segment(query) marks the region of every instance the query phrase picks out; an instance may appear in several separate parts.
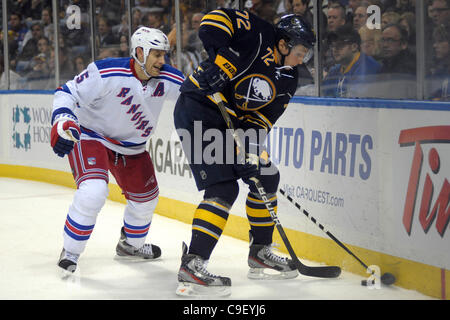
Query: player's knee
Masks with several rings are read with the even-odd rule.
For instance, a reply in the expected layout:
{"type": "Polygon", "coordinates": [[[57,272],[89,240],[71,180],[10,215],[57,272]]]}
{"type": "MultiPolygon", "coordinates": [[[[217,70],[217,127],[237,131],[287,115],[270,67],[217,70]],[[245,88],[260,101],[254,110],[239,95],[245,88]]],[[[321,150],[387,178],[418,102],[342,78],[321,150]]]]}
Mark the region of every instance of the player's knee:
{"type": "MultiPolygon", "coordinates": [[[[278,169],[274,169],[276,170],[270,174],[261,174],[258,178],[267,193],[275,193],[277,192],[280,180],[280,175],[278,169]]],[[[251,192],[255,194],[259,194],[259,193],[254,184],[252,181],[245,181],[249,186],[251,192]]]]}
{"type": "Polygon", "coordinates": [[[105,180],[101,179],[89,179],[82,182],[76,192],[74,198],[74,205],[78,210],[81,213],[85,215],[93,215],[98,213],[104,205],[109,192],[107,184],[105,180]]]}
{"type": "Polygon", "coordinates": [[[227,181],[225,182],[221,182],[213,185],[206,188],[204,196],[204,199],[220,199],[227,207],[231,208],[233,204],[237,198],[239,193],[239,186],[237,181],[227,181]]]}

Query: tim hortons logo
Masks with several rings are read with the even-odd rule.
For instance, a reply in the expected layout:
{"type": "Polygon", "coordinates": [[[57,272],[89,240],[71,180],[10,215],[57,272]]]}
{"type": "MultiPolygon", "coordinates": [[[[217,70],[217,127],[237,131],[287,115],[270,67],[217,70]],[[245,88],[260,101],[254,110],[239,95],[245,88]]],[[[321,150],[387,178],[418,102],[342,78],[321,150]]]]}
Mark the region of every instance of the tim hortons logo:
{"type": "Polygon", "coordinates": [[[450,219],[450,209],[449,205],[450,195],[450,184],[448,180],[448,172],[449,163],[443,164],[446,171],[442,170],[439,152],[433,146],[428,153],[428,164],[424,164],[422,144],[433,144],[450,143],[450,126],[431,126],[403,130],[400,132],[399,143],[401,147],[414,146],[414,151],[403,214],[403,224],[409,236],[411,233],[416,200],[419,187],[421,171],[424,165],[429,167],[433,175],[442,175],[444,181],[436,200],[434,204],[431,203],[435,187],[428,171],[423,184],[423,189],[419,211],[419,221],[425,233],[428,232],[434,221],[436,221],[435,227],[440,236],[443,237],[447,229],[450,219]]]}

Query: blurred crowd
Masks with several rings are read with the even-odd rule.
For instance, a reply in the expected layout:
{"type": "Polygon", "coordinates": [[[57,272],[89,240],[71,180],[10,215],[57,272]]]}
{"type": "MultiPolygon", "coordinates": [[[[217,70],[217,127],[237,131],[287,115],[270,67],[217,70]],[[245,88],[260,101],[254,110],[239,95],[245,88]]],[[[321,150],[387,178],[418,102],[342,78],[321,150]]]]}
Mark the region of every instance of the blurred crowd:
{"type": "MultiPolygon", "coordinates": [[[[319,22],[321,74],[321,95],[340,97],[416,98],[416,0],[324,0],[319,22]]],[[[174,0],[136,0],[132,9],[130,25],[125,1],[95,0],[95,33],[96,59],[129,56],[129,35],[141,25],[160,29],[168,35],[172,47],[166,61],[189,75],[206,56],[197,32],[202,18],[208,11],[218,7],[230,7],[235,1],[226,0],[208,1],[193,0],[180,1],[181,33],[181,61],[178,67],[176,56],[177,49],[174,0]]],[[[8,2],[8,47],[11,89],[40,89],[51,90],[55,88],[54,25],[51,0],[18,0],[8,2]]],[[[424,0],[426,4],[425,27],[425,61],[427,98],[439,100],[449,100],[450,51],[449,47],[450,23],[450,0],[424,0]]],[[[92,61],[91,32],[88,1],[76,0],[59,0],[59,58],[61,83],[73,78],[92,61]],[[80,27],[69,28],[70,10],[72,4],[81,9],[80,27]]],[[[288,13],[297,13],[313,24],[312,0],[246,0],[245,9],[275,24],[281,16],[288,13]]],[[[299,66],[300,77],[297,94],[313,95],[315,74],[313,58],[308,65],[299,66]]],[[[0,73],[0,89],[4,89],[3,58],[3,29],[0,35],[1,40],[0,73]]]]}

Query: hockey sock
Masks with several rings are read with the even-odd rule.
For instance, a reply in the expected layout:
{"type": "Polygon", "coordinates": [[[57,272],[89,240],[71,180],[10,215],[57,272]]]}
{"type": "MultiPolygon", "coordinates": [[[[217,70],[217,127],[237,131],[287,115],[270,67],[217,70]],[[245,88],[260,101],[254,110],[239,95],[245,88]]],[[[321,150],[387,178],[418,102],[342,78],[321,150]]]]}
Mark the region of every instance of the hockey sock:
{"type": "MultiPolygon", "coordinates": [[[[247,216],[250,226],[254,244],[262,244],[267,245],[272,243],[272,236],[274,229],[274,223],[263,201],[263,200],[256,198],[254,194],[249,193],[247,197],[246,204],[246,210],[247,216]]],[[[275,211],[277,211],[277,198],[275,194],[274,196],[269,199],[275,211]]]]}
{"type": "Polygon", "coordinates": [[[127,238],[127,243],[138,249],[144,245],[147,236],[151,225],[154,210],[157,204],[157,199],[152,200],[144,202],[138,202],[130,200],[127,200],[127,204],[125,208],[124,215],[124,232],[127,238]]]}
{"type": "Polygon", "coordinates": [[[95,218],[85,217],[81,216],[77,217],[77,221],[68,214],[65,222],[63,235],[64,241],[64,248],[71,253],[80,254],[84,251],[87,241],[90,237],[94,228],[95,224],[95,218]]]}
{"type": "Polygon", "coordinates": [[[205,200],[200,203],[195,212],[192,227],[192,237],[189,249],[189,254],[196,254],[202,257],[203,259],[208,260],[224,229],[229,215],[229,208],[213,200],[205,200]]]}

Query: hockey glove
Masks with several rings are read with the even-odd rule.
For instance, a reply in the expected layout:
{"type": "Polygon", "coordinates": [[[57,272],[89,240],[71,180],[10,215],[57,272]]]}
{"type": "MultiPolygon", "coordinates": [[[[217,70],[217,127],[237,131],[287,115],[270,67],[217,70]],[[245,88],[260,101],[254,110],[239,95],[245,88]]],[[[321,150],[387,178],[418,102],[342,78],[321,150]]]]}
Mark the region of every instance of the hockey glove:
{"type": "Polygon", "coordinates": [[[234,170],[237,175],[241,178],[243,179],[247,179],[258,176],[260,173],[259,157],[255,154],[253,154],[247,153],[243,164],[243,160],[234,165],[234,170]]]}
{"type": "Polygon", "coordinates": [[[51,131],[51,146],[53,150],[58,156],[63,157],[71,152],[73,148],[75,143],[79,141],[81,132],[78,124],[76,118],[68,114],[62,114],[57,118],[56,118],[51,131]]]}
{"type": "Polygon", "coordinates": [[[197,81],[201,91],[205,95],[211,95],[222,90],[226,85],[230,79],[225,72],[220,69],[215,63],[205,61],[200,64],[198,69],[193,76],[197,81]]]}

